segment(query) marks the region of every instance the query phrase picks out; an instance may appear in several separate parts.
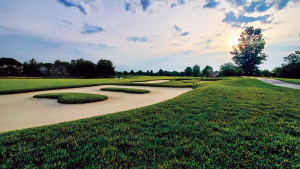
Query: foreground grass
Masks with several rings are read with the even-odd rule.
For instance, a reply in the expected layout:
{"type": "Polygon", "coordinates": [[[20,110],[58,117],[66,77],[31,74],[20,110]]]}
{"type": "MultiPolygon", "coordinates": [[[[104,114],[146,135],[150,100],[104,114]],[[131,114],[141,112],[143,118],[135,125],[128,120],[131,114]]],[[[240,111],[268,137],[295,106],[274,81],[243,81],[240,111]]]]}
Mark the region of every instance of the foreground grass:
{"type": "Polygon", "coordinates": [[[106,88],[102,88],[99,90],[106,91],[111,91],[120,92],[131,93],[135,93],[139,94],[148,93],[151,91],[143,89],[127,88],[118,88],[108,87],[106,88]]]}
{"type": "Polygon", "coordinates": [[[300,168],[300,162],[300,90],[280,87],[264,83],[255,79],[233,78],[213,82],[201,83],[195,89],[170,100],[142,108],[96,117],[69,122],[5,133],[0,134],[0,168],[80,168],[84,167],[93,168],[208,168],[300,168]]]}
{"type": "Polygon", "coordinates": [[[70,104],[87,103],[101,101],[106,100],[108,97],[104,95],[97,94],[79,93],[65,92],[63,93],[51,93],[35,95],[32,97],[39,98],[46,98],[57,99],[57,100],[59,103],[70,104]]]}

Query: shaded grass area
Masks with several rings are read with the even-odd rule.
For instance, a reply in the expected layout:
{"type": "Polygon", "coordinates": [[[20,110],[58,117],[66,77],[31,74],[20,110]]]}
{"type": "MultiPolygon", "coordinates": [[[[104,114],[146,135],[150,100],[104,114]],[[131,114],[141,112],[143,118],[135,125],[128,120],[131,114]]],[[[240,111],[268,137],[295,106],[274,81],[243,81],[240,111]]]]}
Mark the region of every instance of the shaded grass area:
{"type": "Polygon", "coordinates": [[[100,85],[105,85],[123,83],[130,83],[133,81],[140,81],[155,80],[168,79],[172,79],[175,77],[161,77],[141,76],[137,76],[137,77],[122,79],[113,79],[109,78],[103,79],[1,79],[0,82],[0,95],[7,94],[22,93],[26,92],[39,91],[45,90],[62,89],[69,88],[84,87],[100,85]]]}
{"type": "Polygon", "coordinates": [[[223,168],[300,168],[300,149],[300,90],[286,88],[275,86],[261,82],[255,79],[231,78],[210,83],[201,83],[195,89],[170,100],[153,105],[128,111],[69,122],[0,134],[0,168],[32,168],[36,167],[55,168],[59,167],[66,168],[78,168],[82,167],[101,168],[223,168]]]}
{"type": "Polygon", "coordinates": [[[118,88],[108,87],[106,88],[102,88],[99,90],[106,91],[111,91],[120,92],[131,93],[135,93],[139,94],[148,93],[151,91],[143,89],[127,88],[118,88]]]}
{"type": "Polygon", "coordinates": [[[44,98],[57,99],[57,100],[59,103],[70,104],[87,103],[101,101],[106,100],[108,97],[104,95],[97,94],[79,93],[65,92],[63,93],[51,93],[35,95],[32,97],[39,98],[44,98]]]}

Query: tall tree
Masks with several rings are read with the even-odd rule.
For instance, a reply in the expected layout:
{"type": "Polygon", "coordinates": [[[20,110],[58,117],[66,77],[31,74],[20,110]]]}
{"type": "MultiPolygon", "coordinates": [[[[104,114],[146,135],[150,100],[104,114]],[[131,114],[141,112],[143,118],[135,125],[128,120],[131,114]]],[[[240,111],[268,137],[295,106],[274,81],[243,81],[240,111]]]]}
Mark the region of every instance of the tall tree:
{"type": "Polygon", "coordinates": [[[129,73],[127,71],[123,71],[123,74],[126,75],[129,73]]]}
{"type": "Polygon", "coordinates": [[[143,75],[143,74],[142,70],[140,70],[135,74],[139,75],[143,75]]]}
{"type": "Polygon", "coordinates": [[[153,76],[153,71],[151,70],[149,74],[151,76],[153,76]]]}
{"type": "Polygon", "coordinates": [[[254,29],[253,27],[249,27],[244,31],[241,34],[237,45],[232,46],[233,50],[233,51],[229,52],[234,56],[232,59],[236,64],[239,68],[241,73],[244,75],[256,75],[256,69],[258,69],[258,65],[262,64],[262,61],[266,61],[267,54],[263,53],[262,52],[266,43],[261,33],[261,29],[260,28],[254,29]]]}
{"type": "Polygon", "coordinates": [[[113,75],[115,74],[114,70],[115,72],[115,67],[114,67],[112,62],[109,60],[102,59],[98,61],[97,66],[97,74],[101,76],[106,76],[113,75]]]}
{"type": "Polygon", "coordinates": [[[209,77],[213,72],[213,70],[211,66],[206,65],[204,69],[202,71],[202,77],[209,77]]]}
{"type": "Polygon", "coordinates": [[[188,76],[192,76],[192,68],[191,67],[187,67],[184,72],[185,72],[185,75],[188,76]]]}
{"type": "Polygon", "coordinates": [[[196,65],[193,66],[193,76],[195,77],[199,76],[200,72],[200,66],[196,64],[196,65]]]}
{"type": "Polygon", "coordinates": [[[145,75],[149,75],[150,73],[148,69],[146,73],[145,74],[145,75]]]}
{"type": "Polygon", "coordinates": [[[288,63],[288,64],[292,63],[296,63],[300,62],[300,55],[298,54],[291,54],[286,57],[284,57],[284,61],[288,63]]]}
{"type": "Polygon", "coordinates": [[[135,75],[135,73],[132,69],[130,72],[130,75],[135,75]]]}
{"type": "Polygon", "coordinates": [[[91,61],[85,60],[82,57],[81,59],[71,60],[71,69],[69,70],[71,75],[74,76],[87,78],[96,77],[97,74],[96,69],[97,66],[93,63],[91,61]]]}
{"type": "Polygon", "coordinates": [[[158,76],[163,76],[163,70],[161,68],[158,73],[160,75],[158,76]]]}
{"type": "Polygon", "coordinates": [[[40,64],[33,58],[32,59],[28,61],[28,63],[25,61],[23,65],[23,74],[30,76],[41,76],[42,74],[39,69],[40,64]]]}

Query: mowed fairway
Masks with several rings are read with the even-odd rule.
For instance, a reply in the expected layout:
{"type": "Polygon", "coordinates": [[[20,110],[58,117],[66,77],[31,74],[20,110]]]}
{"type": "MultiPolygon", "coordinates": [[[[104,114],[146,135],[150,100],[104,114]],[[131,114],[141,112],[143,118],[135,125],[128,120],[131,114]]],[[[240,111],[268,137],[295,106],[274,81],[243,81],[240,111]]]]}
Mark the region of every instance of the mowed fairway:
{"type": "Polygon", "coordinates": [[[244,78],[223,78],[223,80],[205,83],[199,83],[195,89],[170,100],[153,105],[128,111],[69,122],[0,134],[0,168],[61,168],[78,168],[82,167],[99,168],[212,168],[300,168],[300,90],[286,88],[264,83],[256,79],[244,78]]]}

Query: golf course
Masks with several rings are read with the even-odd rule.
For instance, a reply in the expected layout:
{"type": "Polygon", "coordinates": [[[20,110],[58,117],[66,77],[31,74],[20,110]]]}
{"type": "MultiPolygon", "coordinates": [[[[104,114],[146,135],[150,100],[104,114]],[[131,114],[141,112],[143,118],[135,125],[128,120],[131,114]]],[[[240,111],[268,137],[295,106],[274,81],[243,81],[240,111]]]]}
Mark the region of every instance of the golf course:
{"type": "MultiPolygon", "coordinates": [[[[1,79],[0,97],[19,96],[26,94],[31,94],[56,93],[64,90],[82,89],[89,86],[100,92],[106,92],[108,99],[103,98],[98,102],[73,105],[69,104],[65,106],[84,106],[108,102],[110,98],[108,92],[118,95],[146,97],[151,94],[152,88],[179,89],[190,88],[176,97],[138,108],[85,118],[53,124],[4,132],[0,133],[0,168],[132,168],[190,168],[300,168],[300,146],[300,90],[283,87],[265,83],[256,79],[237,77],[202,78],[131,76],[123,79],[1,79]],[[135,89],[143,89],[143,87],[150,91],[142,94],[134,93],[126,93],[126,91],[140,91],[135,89]],[[159,83],[131,83],[134,82],[145,82],[153,80],[169,80],[159,83]],[[110,91],[100,91],[99,85],[104,88],[111,85],[110,91]],[[116,92],[116,88],[122,88],[122,92],[116,92]],[[200,81],[210,81],[204,84],[200,81]],[[184,83],[189,81],[198,83],[184,83]]],[[[61,116],[72,116],[72,112],[61,111],[61,116]]],[[[300,79],[288,80],[285,80],[299,85],[300,79]]],[[[128,104],[134,104],[135,100],[129,99],[128,104]]],[[[38,102],[44,100],[39,98],[31,98],[38,102]]],[[[96,108],[100,113],[102,108],[100,104],[96,108]]],[[[54,99],[46,99],[61,105],[54,99]]],[[[89,113],[81,109],[82,114],[89,113]]],[[[0,119],[3,115],[4,112],[0,112],[0,119]]],[[[11,115],[6,112],[6,117],[11,115]]],[[[38,113],[45,113],[34,110],[38,113]]]]}

